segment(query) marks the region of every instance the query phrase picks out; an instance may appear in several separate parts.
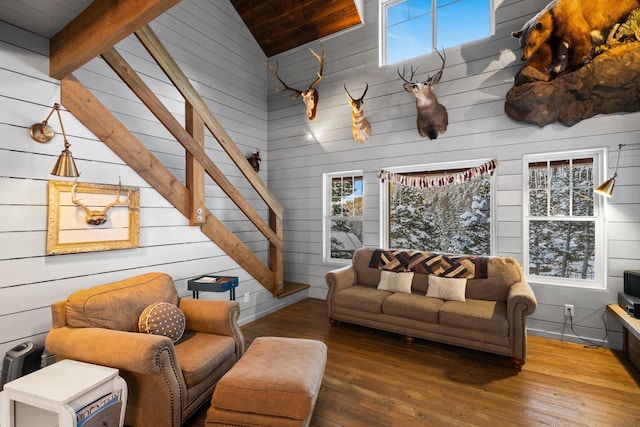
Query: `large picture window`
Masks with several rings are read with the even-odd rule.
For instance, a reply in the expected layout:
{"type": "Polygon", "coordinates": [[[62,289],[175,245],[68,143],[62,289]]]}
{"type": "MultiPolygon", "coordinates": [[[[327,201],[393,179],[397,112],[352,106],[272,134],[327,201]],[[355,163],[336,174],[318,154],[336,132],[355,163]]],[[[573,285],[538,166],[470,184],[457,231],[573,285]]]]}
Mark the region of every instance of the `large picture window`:
{"type": "Polygon", "coordinates": [[[603,273],[602,250],[603,244],[602,199],[593,192],[594,182],[599,182],[601,158],[600,152],[581,152],[577,153],[559,153],[547,155],[526,156],[524,164],[526,169],[524,175],[526,179],[524,197],[525,271],[532,281],[594,287],[603,287],[603,273]]]}
{"type": "Polygon", "coordinates": [[[459,166],[454,164],[413,166],[410,171],[396,172],[382,171],[385,217],[383,234],[384,246],[395,249],[401,248],[453,254],[491,255],[493,244],[492,208],[493,202],[493,172],[497,162],[491,161],[478,167],[459,166]]]}
{"type": "Polygon", "coordinates": [[[332,261],[345,262],[351,260],[356,249],[362,247],[363,237],[363,176],[362,171],[351,171],[324,175],[324,192],[325,196],[324,211],[324,261],[332,261]]]}
{"type": "Polygon", "coordinates": [[[381,65],[391,64],[433,52],[435,48],[441,49],[459,45],[467,42],[481,39],[490,36],[493,31],[493,0],[381,0],[380,11],[381,65]]]}

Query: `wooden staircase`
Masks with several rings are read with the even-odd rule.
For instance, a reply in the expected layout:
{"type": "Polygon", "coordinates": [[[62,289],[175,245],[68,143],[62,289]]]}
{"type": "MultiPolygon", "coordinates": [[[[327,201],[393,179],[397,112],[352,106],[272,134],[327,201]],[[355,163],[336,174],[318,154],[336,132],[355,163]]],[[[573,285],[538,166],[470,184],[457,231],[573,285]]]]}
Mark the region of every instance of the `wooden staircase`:
{"type": "Polygon", "coordinates": [[[130,3],[117,0],[100,0],[95,2],[51,40],[51,75],[61,80],[61,103],[86,127],[111,149],[189,220],[191,225],[197,226],[229,256],[275,296],[282,297],[307,288],[309,285],[284,284],[282,246],[282,208],[228,134],[216,119],[200,96],[147,23],[174,4],[175,0],[160,0],[130,3]],[[71,74],[97,53],[106,62],[185,149],[186,183],[182,183],[81,83],[71,74]],[[124,13],[123,19],[130,20],[127,28],[137,28],[135,35],[184,98],[186,125],[181,125],[120,54],[112,46],[127,35],[120,24],[101,19],[102,14],[118,16],[124,13]],[[269,258],[267,266],[211,212],[204,205],[204,177],[205,173],[218,185],[269,242],[269,258]],[[204,129],[209,131],[235,164],[268,208],[268,222],[261,217],[208,156],[204,148],[204,129]],[[87,46],[87,39],[99,45],[99,53],[92,48],[82,48],[77,42],[83,39],[87,46]],[[70,55],[64,40],[81,50],[70,55]],[[107,35],[110,25],[117,36],[107,35]],[[140,8],[137,15],[131,9],[140,8]]]}

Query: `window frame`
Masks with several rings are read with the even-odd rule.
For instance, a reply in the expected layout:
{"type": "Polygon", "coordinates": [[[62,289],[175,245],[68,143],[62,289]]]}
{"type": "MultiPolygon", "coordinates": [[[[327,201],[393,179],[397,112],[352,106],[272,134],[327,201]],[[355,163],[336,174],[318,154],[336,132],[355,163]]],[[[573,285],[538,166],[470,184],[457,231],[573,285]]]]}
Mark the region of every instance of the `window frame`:
{"type": "Polygon", "coordinates": [[[548,162],[559,161],[589,157],[593,157],[593,184],[597,185],[605,176],[606,152],[605,148],[595,149],[575,150],[523,155],[522,190],[522,230],[523,268],[526,280],[531,283],[554,286],[559,286],[597,290],[606,290],[606,242],[605,213],[606,205],[603,197],[592,191],[593,202],[593,216],[556,215],[542,216],[529,215],[530,210],[529,197],[529,164],[536,162],[548,162]],[[550,221],[568,221],[581,222],[594,221],[594,249],[595,271],[593,280],[568,278],[553,276],[545,276],[530,274],[530,261],[529,226],[531,221],[539,220],[550,221]]]}
{"type": "Polygon", "coordinates": [[[352,259],[336,258],[331,257],[331,222],[333,219],[331,206],[332,198],[332,180],[339,177],[343,178],[348,177],[360,177],[362,180],[362,188],[363,214],[359,217],[348,217],[353,220],[359,220],[362,222],[363,236],[362,244],[364,247],[364,203],[365,199],[364,170],[351,170],[345,171],[326,173],[323,174],[323,216],[322,225],[323,247],[323,263],[328,264],[347,265],[352,263],[352,259]]]}
{"type": "MultiPolygon", "coordinates": [[[[379,25],[378,29],[379,41],[379,66],[385,66],[399,63],[404,61],[408,61],[419,57],[433,54],[437,47],[437,0],[432,0],[431,9],[431,13],[432,17],[431,22],[431,37],[432,43],[430,52],[403,59],[403,60],[391,63],[387,61],[388,44],[387,39],[388,16],[387,9],[388,8],[406,0],[378,0],[378,5],[379,25]]],[[[487,37],[495,35],[495,17],[496,11],[495,6],[496,0],[485,0],[489,2],[490,13],[489,20],[489,33],[487,37]]],[[[468,41],[463,44],[476,42],[483,39],[477,39],[468,41]]],[[[461,46],[462,44],[452,46],[446,48],[449,49],[461,46]]]]}
{"type": "MultiPolygon", "coordinates": [[[[423,172],[445,170],[449,169],[454,170],[466,168],[472,168],[492,160],[492,158],[470,160],[432,163],[407,166],[383,168],[384,170],[395,173],[400,173],[423,172]]],[[[389,244],[390,240],[389,193],[389,182],[380,180],[379,183],[380,205],[380,240],[379,244],[381,248],[390,249],[389,244]]],[[[490,207],[491,211],[490,228],[490,255],[496,254],[497,242],[497,169],[490,177],[491,183],[490,196],[491,194],[490,207]]]]}

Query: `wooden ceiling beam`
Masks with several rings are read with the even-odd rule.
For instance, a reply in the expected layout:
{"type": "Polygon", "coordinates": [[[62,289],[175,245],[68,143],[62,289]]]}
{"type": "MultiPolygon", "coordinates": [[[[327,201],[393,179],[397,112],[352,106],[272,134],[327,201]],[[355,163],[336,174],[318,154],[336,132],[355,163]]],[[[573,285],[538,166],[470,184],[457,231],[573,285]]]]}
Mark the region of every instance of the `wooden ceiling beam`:
{"type": "Polygon", "coordinates": [[[60,80],[147,24],[179,2],[180,0],[96,0],[90,5],[50,40],[50,76],[60,80]]]}

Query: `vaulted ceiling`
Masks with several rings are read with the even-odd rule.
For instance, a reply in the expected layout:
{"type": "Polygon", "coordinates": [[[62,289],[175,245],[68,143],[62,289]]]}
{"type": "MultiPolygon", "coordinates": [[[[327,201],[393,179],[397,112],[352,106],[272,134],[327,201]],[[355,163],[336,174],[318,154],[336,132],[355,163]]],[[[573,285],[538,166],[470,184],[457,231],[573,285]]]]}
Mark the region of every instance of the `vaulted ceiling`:
{"type": "Polygon", "coordinates": [[[262,1],[248,0],[230,0],[251,32],[265,53],[269,57],[320,38],[327,36],[361,23],[361,19],[354,0],[266,0],[262,1]]]}
{"type": "MultiPolygon", "coordinates": [[[[356,3],[362,4],[362,0],[230,0],[268,58],[269,57],[359,24],[361,20],[356,3]]],[[[56,34],[95,0],[0,0],[1,19],[45,37],[52,38],[56,34]]],[[[115,3],[115,0],[96,0],[94,1],[115,3]]]]}

